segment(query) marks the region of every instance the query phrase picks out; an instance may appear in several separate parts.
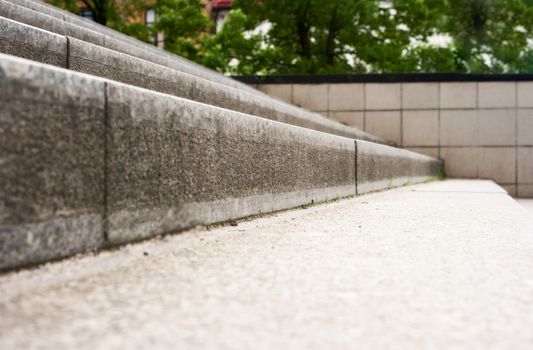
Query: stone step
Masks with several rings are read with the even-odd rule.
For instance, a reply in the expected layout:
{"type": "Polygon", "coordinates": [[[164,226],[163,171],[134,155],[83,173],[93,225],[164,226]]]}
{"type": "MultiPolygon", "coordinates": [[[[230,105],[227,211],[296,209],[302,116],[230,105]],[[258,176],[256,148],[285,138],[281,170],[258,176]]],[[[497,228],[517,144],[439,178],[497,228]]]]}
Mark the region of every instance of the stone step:
{"type": "Polygon", "coordinates": [[[428,180],[437,176],[441,162],[432,158],[384,145],[360,141],[277,122],[217,107],[7,55],[0,55],[0,159],[2,163],[0,170],[0,269],[7,269],[64,257],[77,253],[178,231],[186,228],[234,219],[416,182],[428,180]]]}

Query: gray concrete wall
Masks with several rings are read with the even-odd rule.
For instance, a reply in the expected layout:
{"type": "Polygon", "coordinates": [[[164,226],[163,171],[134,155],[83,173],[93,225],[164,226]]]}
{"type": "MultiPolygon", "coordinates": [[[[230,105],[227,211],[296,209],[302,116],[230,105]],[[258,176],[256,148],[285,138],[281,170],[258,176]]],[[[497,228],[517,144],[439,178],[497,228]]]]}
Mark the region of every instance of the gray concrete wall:
{"type": "Polygon", "coordinates": [[[194,226],[248,216],[400,185],[428,180],[436,176],[439,161],[383,145],[356,142],[352,139],[285,124],[83,74],[6,55],[0,55],[0,247],[0,270],[41,262],[111,245],[133,241],[194,226]],[[358,177],[368,188],[356,191],[358,177]],[[391,168],[377,172],[364,169],[391,168]],[[365,160],[362,167],[357,163],[359,158],[365,160]],[[426,162],[426,167],[419,167],[419,161],[426,162]]]}
{"type": "Polygon", "coordinates": [[[533,197],[533,82],[435,82],[431,83],[354,83],[320,84],[257,84],[258,89],[283,100],[328,116],[333,119],[394,142],[407,149],[445,160],[447,175],[451,177],[492,179],[501,185],[513,196],[533,197]]]}

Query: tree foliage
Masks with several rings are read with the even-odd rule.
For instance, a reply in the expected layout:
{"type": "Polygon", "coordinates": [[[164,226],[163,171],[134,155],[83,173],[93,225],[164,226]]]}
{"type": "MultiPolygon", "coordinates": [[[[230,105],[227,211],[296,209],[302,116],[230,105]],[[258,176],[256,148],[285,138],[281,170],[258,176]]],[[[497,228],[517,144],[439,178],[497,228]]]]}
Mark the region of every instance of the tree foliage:
{"type": "Polygon", "coordinates": [[[206,14],[203,5],[200,0],[159,0],[156,6],[157,18],[154,28],[154,30],[163,34],[164,40],[164,45],[166,49],[183,57],[194,60],[198,60],[201,55],[202,43],[203,37],[211,30],[212,22],[206,14]]]}
{"type": "MultiPolygon", "coordinates": [[[[262,39],[268,50],[256,52],[254,56],[258,58],[268,67],[268,73],[338,73],[361,72],[528,72],[533,66],[533,0],[395,0],[388,5],[372,0],[236,0],[234,6],[248,18],[247,29],[255,27],[267,22],[272,26],[262,39]]],[[[220,71],[225,71],[224,66],[219,66],[220,71]]],[[[231,47],[231,40],[225,46],[231,47]]],[[[264,69],[255,71],[262,74],[264,69]]]]}
{"type": "Polygon", "coordinates": [[[275,54],[274,50],[264,47],[262,34],[254,30],[254,26],[250,24],[250,20],[239,8],[230,12],[222,29],[215,35],[207,36],[202,43],[203,55],[200,59],[200,62],[210,68],[219,70],[226,73],[235,74],[255,74],[259,72],[266,74],[273,72],[270,66],[275,54]]]}
{"type": "MultiPolygon", "coordinates": [[[[494,72],[519,71],[519,67],[526,58],[524,54],[531,51],[531,44],[527,41],[533,39],[533,6],[521,0],[469,0],[467,6],[456,12],[460,25],[454,26],[450,23],[445,29],[452,34],[460,58],[464,63],[467,71],[476,72],[494,72]]],[[[450,0],[456,7],[460,4],[459,0],[450,0]]],[[[452,17],[451,12],[447,16],[452,17]]]]}
{"type": "MultiPolygon", "coordinates": [[[[158,32],[163,34],[166,49],[219,71],[232,74],[306,74],[369,72],[533,72],[533,0],[395,0],[388,2],[373,0],[235,0],[223,27],[217,34],[213,32],[214,28],[200,0],[159,0],[156,6],[157,20],[152,28],[138,28],[123,14],[143,9],[142,0],[123,1],[131,8],[126,10],[115,0],[81,0],[94,11],[96,20],[146,41],[158,32]]],[[[53,0],[71,10],[77,3],[73,0],[53,0]]]]}

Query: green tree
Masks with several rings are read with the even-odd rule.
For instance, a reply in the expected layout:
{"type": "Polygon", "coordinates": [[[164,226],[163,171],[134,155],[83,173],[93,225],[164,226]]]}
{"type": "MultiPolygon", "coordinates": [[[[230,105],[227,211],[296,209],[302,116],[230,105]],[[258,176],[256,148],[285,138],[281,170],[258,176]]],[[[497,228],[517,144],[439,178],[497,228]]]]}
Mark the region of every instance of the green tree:
{"type": "Polygon", "coordinates": [[[205,36],[209,35],[212,28],[213,24],[204,11],[204,6],[200,0],[160,0],[156,7],[157,18],[154,26],[154,30],[163,33],[165,49],[183,57],[196,61],[201,61],[202,42],[205,36]]]}
{"type": "Polygon", "coordinates": [[[490,52],[490,24],[494,11],[492,0],[448,0],[440,6],[445,20],[441,25],[441,29],[452,37],[458,63],[462,71],[483,72],[490,69],[488,61],[490,52]]]}
{"type": "MultiPolygon", "coordinates": [[[[213,24],[206,14],[201,0],[159,0],[155,6],[157,17],[154,27],[150,28],[130,20],[135,14],[147,9],[142,0],[121,1],[117,0],[82,0],[83,4],[93,11],[96,21],[146,41],[151,41],[156,32],[163,33],[165,49],[224,73],[237,74],[303,74],[381,72],[533,72],[533,0],[397,0],[387,3],[375,0],[234,0],[233,8],[220,32],[213,34],[213,24]],[[435,38],[444,38],[440,44],[435,38]]],[[[76,0],[52,0],[55,4],[79,13],[76,0]]]]}
{"type": "Polygon", "coordinates": [[[396,0],[394,4],[403,15],[403,21],[409,21],[409,13],[413,11],[418,15],[424,11],[431,15],[422,18],[428,20],[411,20],[410,26],[415,34],[422,32],[448,34],[452,39],[452,45],[448,50],[453,53],[454,71],[473,72],[508,72],[521,71],[524,67],[523,61],[527,58],[527,54],[531,49],[531,44],[533,25],[533,1],[529,0],[447,0],[443,1],[427,0],[396,0]]]}
{"type": "MultiPolygon", "coordinates": [[[[263,59],[262,63],[267,64],[268,69],[255,70],[259,73],[269,72],[282,74],[372,72],[457,71],[460,67],[457,62],[456,51],[453,47],[437,47],[429,43],[430,36],[441,32],[445,22],[442,12],[442,0],[397,0],[390,6],[384,6],[375,0],[332,0],[328,1],[312,0],[237,0],[234,4],[248,19],[247,29],[267,23],[272,27],[263,37],[264,45],[268,50],[255,50],[253,55],[264,55],[271,60],[263,59]]],[[[224,47],[232,47],[232,43],[229,39],[224,47]]]]}
{"type": "Polygon", "coordinates": [[[276,50],[265,47],[262,33],[255,28],[250,22],[247,16],[239,9],[235,9],[229,13],[221,30],[214,35],[205,36],[202,42],[202,51],[199,62],[210,68],[218,70],[225,73],[236,74],[255,74],[259,72],[266,74],[272,73],[269,69],[273,61],[276,54],[276,50]]]}
{"type": "Polygon", "coordinates": [[[310,0],[265,0],[258,2],[254,0],[236,0],[233,7],[240,9],[254,24],[268,23],[270,29],[264,37],[265,46],[271,49],[268,54],[276,58],[272,63],[272,70],[281,73],[335,73],[365,70],[365,62],[353,60],[355,50],[361,47],[366,47],[373,39],[373,29],[378,23],[377,19],[379,15],[378,2],[374,0],[332,0],[328,1],[310,0]],[[354,43],[361,44],[356,47],[354,43]],[[274,49],[275,55],[271,54],[274,49]]]}
{"type": "MultiPolygon", "coordinates": [[[[394,36],[389,39],[389,44],[402,50],[399,58],[396,62],[386,59],[384,65],[378,65],[378,70],[384,72],[455,72],[464,70],[462,63],[458,61],[456,49],[453,45],[443,46],[436,45],[431,43],[431,38],[436,35],[441,35],[442,39],[450,35],[442,29],[446,26],[447,17],[443,15],[446,0],[394,0],[393,5],[388,13],[393,13],[393,18],[390,25],[394,27],[388,31],[394,36]],[[403,31],[405,35],[395,36],[395,31],[403,31]],[[408,43],[402,41],[402,45],[396,44],[401,40],[407,39],[408,43]]],[[[378,54],[381,49],[377,48],[378,54]]]]}

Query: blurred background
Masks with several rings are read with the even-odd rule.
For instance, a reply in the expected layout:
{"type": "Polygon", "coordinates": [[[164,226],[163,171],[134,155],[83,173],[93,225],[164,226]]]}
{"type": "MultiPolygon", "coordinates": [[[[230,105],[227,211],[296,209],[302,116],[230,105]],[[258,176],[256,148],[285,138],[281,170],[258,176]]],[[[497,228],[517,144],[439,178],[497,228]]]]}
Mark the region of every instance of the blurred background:
{"type": "Polygon", "coordinates": [[[490,73],[524,73],[533,71],[533,0],[255,0],[48,0],[51,4],[60,7],[226,74],[239,75],[314,74],[433,72],[490,73]]]}

